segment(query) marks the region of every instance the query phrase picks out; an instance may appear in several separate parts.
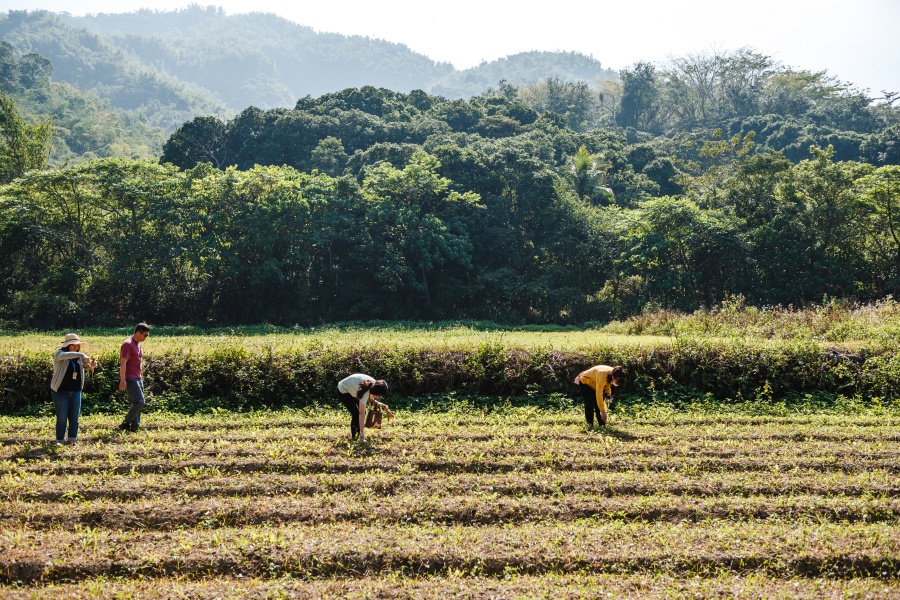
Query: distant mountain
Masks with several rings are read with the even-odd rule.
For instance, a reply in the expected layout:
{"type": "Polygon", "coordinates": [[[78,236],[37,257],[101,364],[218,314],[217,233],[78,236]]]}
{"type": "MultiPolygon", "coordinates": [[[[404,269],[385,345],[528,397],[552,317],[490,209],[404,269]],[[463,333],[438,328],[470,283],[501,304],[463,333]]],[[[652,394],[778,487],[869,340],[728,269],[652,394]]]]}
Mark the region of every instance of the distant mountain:
{"type": "Polygon", "coordinates": [[[170,12],[141,11],[128,14],[104,14],[82,17],[64,17],[68,23],[103,36],[125,52],[161,72],[209,90],[231,109],[240,110],[252,105],[264,108],[293,105],[298,98],[308,95],[317,96],[349,87],[369,85],[402,91],[420,88],[428,82],[453,72],[451,65],[434,61],[399,44],[364,37],[315,32],[312,28],[299,25],[272,14],[258,13],[228,16],[220,9],[195,6],[185,10],[170,12]]]}
{"type": "Polygon", "coordinates": [[[99,98],[108,100],[113,107],[143,114],[149,124],[170,132],[196,115],[223,112],[227,108],[209,92],[193,84],[164,73],[117,45],[112,39],[66,23],[57,15],[47,12],[10,11],[6,17],[0,17],[0,39],[10,43],[20,54],[35,53],[48,59],[52,65],[53,81],[67,83],[84,92],[94,92],[99,98]]]}
{"type": "Polygon", "coordinates": [[[465,98],[480,94],[503,79],[513,84],[532,84],[550,76],[563,81],[587,81],[617,77],[614,71],[603,69],[598,60],[575,53],[526,52],[457,72],[449,63],[436,62],[402,45],[372,38],[317,32],[272,14],[261,13],[226,15],[221,8],[193,6],[183,10],[164,12],[145,10],[124,14],[101,14],[76,17],[63,13],[11,11],[6,18],[0,17],[0,39],[6,39],[22,52],[37,52],[53,63],[55,79],[94,90],[120,108],[143,110],[152,121],[169,126],[176,120],[201,113],[237,112],[251,105],[266,108],[293,106],[297,99],[368,85],[404,92],[418,89],[452,98],[465,98]]]}
{"type": "Polygon", "coordinates": [[[569,82],[584,82],[591,83],[601,80],[618,79],[618,73],[614,70],[602,68],[600,62],[590,57],[574,52],[545,52],[534,51],[520,53],[489,62],[483,62],[478,66],[461,71],[456,71],[429,85],[426,92],[451,98],[467,98],[480,94],[485,90],[503,80],[516,85],[526,85],[535,84],[550,77],[569,82]]]}
{"type": "Polygon", "coordinates": [[[2,62],[17,70],[32,54],[50,62],[30,84],[7,90],[27,114],[37,119],[52,118],[57,130],[52,161],[58,163],[96,156],[121,155],[139,157],[158,155],[163,141],[180,126],[198,116],[212,115],[227,119],[252,105],[264,109],[295,106],[298,99],[369,86],[405,93],[418,89],[450,99],[470,98],[495,87],[503,80],[514,85],[532,85],[551,77],[562,82],[588,82],[618,77],[614,71],[603,69],[597,60],[574,52],[525,52],[460,71],[410,50],[407,46],[371,38],[318,32],[269,13],[227,15],[219,8],[194,5],[186,9],[166,12],[145,10],[124,14],[99,14],[80,17],[43,11],[12,11],[0,15],[0,41],[8,43],[2,62]]]}

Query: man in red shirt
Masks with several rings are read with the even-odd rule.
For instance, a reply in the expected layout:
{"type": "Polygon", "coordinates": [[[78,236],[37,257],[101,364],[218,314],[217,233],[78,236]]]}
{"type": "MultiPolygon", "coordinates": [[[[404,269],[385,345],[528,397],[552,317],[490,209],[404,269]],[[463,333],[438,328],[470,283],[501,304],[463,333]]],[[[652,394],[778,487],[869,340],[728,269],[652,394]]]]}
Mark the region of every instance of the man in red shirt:
{"type": "Polygon", "coordinates": [[[133,336],[123,342],[120,348],[120,374],[119,389],[126,391],[128,397],[131,402],[130,408],[123,421],[117,429],[134,432],[138,431],[140,423],[140,414],[145,404],[145,400],[141,370],[142,352],[140,343],[147,339],[150,333],[150,328],[147,324],[142,322],[136,326],[133,336]]]}

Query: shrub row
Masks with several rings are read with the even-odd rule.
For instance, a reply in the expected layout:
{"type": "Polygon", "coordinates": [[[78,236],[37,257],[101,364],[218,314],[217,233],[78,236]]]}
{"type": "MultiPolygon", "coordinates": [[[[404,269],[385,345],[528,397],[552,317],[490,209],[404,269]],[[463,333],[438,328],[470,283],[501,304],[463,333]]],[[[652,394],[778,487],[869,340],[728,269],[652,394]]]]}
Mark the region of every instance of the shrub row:
{"type": "MultiPolygon", "coordinates": [[[[201,353],[174,353],[145,357],[145,384],[150,396],[164,397],[175,395],[201,400],[218,398],[224,406],[246,408],[330,402],[337,380],[351,372],[366,372],[389,381],[394,393],[409,396],[455,391],[486,395],[514,396],[529,393],[572,393],[574,375],[587,366],[600,363],[625,365],[629,375],[625,391],[642,394],[674,387],[687,388],[722,399],[775,400],[791,394],[821,392],[888,398],[900,396],[900,358],[892,352],[861,352],[855,356],[826,350],[810,342],[791,342],[779,345],[733,341],[678,340],[668,347],[596,346],[577,351],[507,349],[498,343],[486,343],[468,350],[392,348],[311,348],[300,351],[255,353],[239,346],[216,349],[201,353]]],[[[0,358],[0,412],[9,413],[49,400],[50,358],[30,354],[0,358]]],[[[117,393],[118,371],[116,354],[97,356],[100,366],[87,383],[85,392],[95,405],[113,401],[117,393]]]]}

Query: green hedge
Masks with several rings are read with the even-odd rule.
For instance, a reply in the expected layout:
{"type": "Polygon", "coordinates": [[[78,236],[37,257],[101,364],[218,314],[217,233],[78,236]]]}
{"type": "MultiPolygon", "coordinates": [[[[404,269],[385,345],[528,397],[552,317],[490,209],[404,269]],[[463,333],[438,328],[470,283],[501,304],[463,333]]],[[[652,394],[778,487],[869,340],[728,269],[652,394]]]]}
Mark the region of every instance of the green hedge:
{"type": "MultiPolygon", "coordinates": [[[[348,373],[363,372],[388,380],[395,394],[410,396],[452,391],[486,395],[520,395],[526,393],[573,393],[572,379],[581,369],[594,364],[623,364],[629,372],[625,391],[640,394],[674,387],[689,388],[722,399],[777,399],[791,394],[820,392],[888,398],[900,396],[900,359],[892,352],[861,352],[853,356],[825,350],[811,342],[789,342],[779,346],[732,341],[677,340],[672,346],[654,349],[636,346],[595,346],[581,352],[509,349],[493,342],[468,350],[381,348],[340,349],[310,348],[305,351],[252,353],[242,347],[227,347],[202,353],[179,353],[144,357],[145,384],[149,395],[161,398],[174,395],[198,400],[219,399],[226,406],[245,408],[330,402],[336,382],[348,373]]],[[[0,358],[0,412],[8,413],[49,400],[50,357],[25,355],[0,358]]],[[[117,389],[118,373],[116,354],[99,355],[99,370],[87,381],[86,392],[94,405],[122,401],[117,389]]]]}

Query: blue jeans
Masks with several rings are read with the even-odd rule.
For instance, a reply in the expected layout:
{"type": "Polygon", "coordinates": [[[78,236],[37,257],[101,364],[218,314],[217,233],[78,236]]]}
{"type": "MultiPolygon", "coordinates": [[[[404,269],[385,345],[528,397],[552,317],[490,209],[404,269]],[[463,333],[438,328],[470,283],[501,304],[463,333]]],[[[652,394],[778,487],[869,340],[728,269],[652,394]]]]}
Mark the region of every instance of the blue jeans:
{"type": "Polygon", "coordinates": [[[145,399],[142,379],[138,378],[132,379],[126,379],[126,392],[131,404],[129,410],[124,419],[124,422],[129,424],[133,423],[136,427],[140,425],[140,415],[145,403],[145,399]]]}
{"type": "Polygon", "coordinates": [[[56,392],[50,391],[55,405],[56,421],[56,440],[60,442],[66,441],[66,426],[68,420],[68,440],[77,440],[79,419],[82,400],[82,391],[70,391],[56,392]]]}

